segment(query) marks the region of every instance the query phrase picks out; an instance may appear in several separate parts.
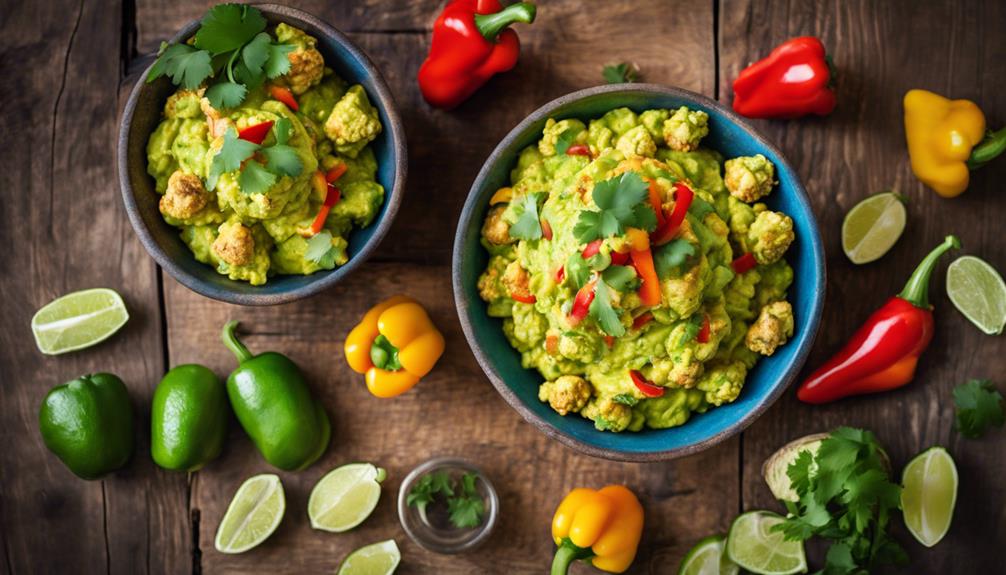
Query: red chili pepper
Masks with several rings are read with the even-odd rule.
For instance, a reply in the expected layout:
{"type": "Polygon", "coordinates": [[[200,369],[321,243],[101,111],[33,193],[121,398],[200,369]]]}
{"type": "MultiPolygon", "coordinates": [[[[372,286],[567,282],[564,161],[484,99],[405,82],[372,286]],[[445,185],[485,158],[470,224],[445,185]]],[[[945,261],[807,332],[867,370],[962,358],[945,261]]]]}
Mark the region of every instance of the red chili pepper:
{"type": "Polygon", "coordinates": [[[238,132],[238,138],[257,144],[261,144],[265,139],[274,124],[274,121],[266,121],[246,127],[238,132]]]}
{"type": "Polygon", "coordinates": [[[646,312],[635,318],[632,324],[632,329],[637,330],[641,328],[647,324],[655,318],[651,312],[646,312]]]}
{"type": "Polygon", "coordinates": [[[703,323],[696,337],[696,341],[701,344],[709,343],[710,338],[710,333],[711,329],[710,322],[708,314],[705,313],[703,323]]]}
{"type": "Polygon", "coordinates": [[[644,376],[637,370],[630,370],[630,377],[635,386],[647,397],[661,397],[665,392],[665,388],[654,384],[646,380],[644,376]]]}
{"type": "Polygon", "coordinates": [[[522,303],[531,304],[536,303],[536,297],[533,295],[526,295],[510,293],[510,297],[514,300],[522,303]]]}
{"type": "Polygon", "coordinates": [[[742,275],[754,268],[758,264],[752,253],[746,253],[732,261],[731,266],[734,272],[738,275],[742,275]]]}
{"type": "Polygon", "coordinates": [[[677,234],[686,216],[694,197],[694,192],[685,184],[678,181],[675,185],[675,204],[671,214],[656,230],[652,235],[651,243],[655,245],[661,245],[666,243],[673,239],[677,234]]]}
{"type": "Polygon", "coordinates": [[[577,155],[590,157],[592,155],[589,146],[581,144],[576,144],[568,147],[566,151],[566,155],[575,156],[577,155]]]}
{"type": "Polygon", "coordinates": [[[329,182],[328,188],[324,202],[310,228],[314,234],[320,233],[329,214],[332,207],[340,201],[342,191],[329,182]]]}
{"type": "Polygon", "coordinates": [[[430,51],[418,74],[418,82],[424,98],[432,106],[449,109],[458,105],[469,97],[495,74],[509,70],[516,65],[520,48],[517,33],[506,27],[517,22],[533,23],[536,12],[536,6],[528,2],[519,2],[503,8],[498,0],[453,0],[448,3],[434,23],[430,51]]]}
{"type": "Polygon", "coordinates": [[[553,237],[553,231],[550,224],[547,219],[541,217],[540,222],[543,237],[547,240],[551,241],[553,237]]]}
{"type": "Polygon", "coordinates": [[[325,177],[326,183],[332,183],[336,181],[344,175],[348,168],[345,163],[340,162],[327,171],[325,177]]]}
{"type": "Polygon", "coordinates": [[[583,259],[588,259],[599,252],[603,241],[602,239],[597,239],[587,244],[580,254],[583,259]]]}
{"type": "Polygon", "coordinates": [[[776,47],[769,56],[745,68],[733,83],[734,96],[733,109],[741,115],[752,118],[797,118],[809,114],[826,115],[832,112],[836,105],[836,95],[832,88],[830,67],[823,44],[818,38],[806,36],[794,38],[776,47]]]}
{"type": "Polygon", "coordinates": [[[284,87],[274,85],[270,85],[269,90],[270,96],[274,99],[281,102],[294,111],[299,111],[299,106],[292,92],[288,89],[284,87]]]}
{"type": "Polygon", "coordinates": [[[960,241],[951,234],[919,264],[899,295],[891,298],[866,321],[839,352],[814,372],[802,383],[797,393],[799,399],[808,403],[825,403],[849,396],[884,391],[900,387],[912,381],[918,359],[933,338],[934,324],[932,309],[928,301],[928,284],[932,272],[941,255],[950,249],[960,247],[960,241]]]}
{"type": "Polygon", "coordinates": [[[590,306],[595,297],[595,287],[598,280],[595,276],[577,292],[571,309],[568,316],[571,325],[576,326],[588,315],[590,306]]]}
{"type": "Polygon", "coordinates": [[[564,266],[560,266],[554,275],[556,284],[562,283],[565,277],[565,271],[564,266]]]}

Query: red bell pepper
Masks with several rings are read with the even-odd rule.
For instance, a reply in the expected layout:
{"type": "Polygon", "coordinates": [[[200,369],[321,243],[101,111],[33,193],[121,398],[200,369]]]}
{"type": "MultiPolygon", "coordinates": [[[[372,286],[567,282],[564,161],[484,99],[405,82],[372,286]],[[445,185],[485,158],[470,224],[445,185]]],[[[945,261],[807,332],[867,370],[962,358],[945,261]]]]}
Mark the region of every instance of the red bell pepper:
{"type": "Polygon", "coordinates": [[[326,172],[325,179],[327,183],[332,183],[336,181],[340,178],[345,174],[348,168],[345,163],[340,162],[334,166],[326,172]]]}
{"type": "Polygon", "coordinates": [[[711,327],[708,314],[704,315],[703,323],[701,327],[696,336],[696,341],[701,344],[709,343],[710,337],[711,327]]]}
{"type": "Polygon", "coordinates": [[[590,157],[591,155],[590,148],[586,145],[580,144],[576,144],[568,147],[565,153],[572,156],[577,155],[590,157]]]}
{"type": "Polygon", "coordinates": [[[630,378],[639,391],[648,397],[661,397],[665,392],[665,388],[654,384],[646,380],[644,376],[638,370],[630,370],[630,378]]]}
{"type": "Polygon", "coordinates": [[[599,253],[601,245],[603,244],[603,239],[596,239],[587,244],[581,253],[581,257],[585,260],[599,253]]]}
{"type": "Polygon", "coordinates": [[[654,245],[662,245],[672,240],[677,234],[686,217],[689,208],[694,198],[694,192],[685,184],[678,181],[675,185],[675,204],[671,214],[665,220],[663,224],[659,225],[652,235],[651,242],[654,245]]]}
{"type": "Polygon", "coordinates": [[[316,217],[311,226],[311,231],[315,234],[320,233],[329,214],[332,207],[340,201],[341,197],[341,191],[331,183],[327,183],[328,187],[326,197],[316,217]]]}
{"type": "Polygon", "coordinates": [[[528,304],[532,304],[536,303],[536,297],[533,295],[527,295],[515,294],[511,293],[510,296],[515,301],[528,304]]]}
{"type": "Polygon", "coordinates": [[[738,275],[743,275],[752,269],[757,266],[757,261],[752,253],[745,253],[732,261],[731,266],[734,272],[738,275]]]}
{"type": "Polygon", "coordinates": [[[265,139],[274,124],[273,120],[263,122],[248,126],[238,132],[238,138],[244,140],[257,144],[261,144],[265,139]]]}
{"type": "Polygon", "coordinates": [[[588,316],[590,306],[595,298],[595,288],[599,278],[595,276],[577,292],[571,309],[568,315],[569,322],[573,326],[577,325],[588,316]]]}
{"type": "Polygon", "coordinates": [[[665,223],[665,216],[662,205],[662,200],[659,189],[655,181],[651,178],[645,178],[648,183],[649,202],[656,215],[658,228],[665,223]]]}
{"type": "Polygon", "coordinates": [[[503,8],[498,0],[451,0],[434,23],[430,51],[418,74],[418,82],[424,98],[432,106],[447,109],[454,108],[469,97],[495,74],[509,70],[516,65],[520,48],[517,33],[506,27],[517,22],[533,23],[536,12],[535,4],[520,2],[503,8]]]}
{"type": "Polygon", "coordinates": [[[565,271],[564,266],[560,266],[554,275],[555,281],[557,284],[561,284],[565,278],[565,271]]]}
{"type": "Polygon", "coordinates": [[[928,284],[932,272],[941,255],[950,249],[960,247],[960,241],[951,234],[920,263],[899,295],[891,298],[866,321],[839,352],[809,376],[798,389],[797,396],[802,401],[816,404],[829,402],[849,396],[884,391],[904,386],[912,380],[918,360],[931,341],[934,331],[932,308],[928,301],[928,284]]]}
{"type": "Polygon", "coordinates": [[[292,92],[288,89],[284,87],[274,85],[270,85],[269,90],[270,96],[274,99],[281,102],[295,112],[299,110],[299,106],[292,92]]]}
{"type": "Polygon", "coordinates": [[[624,265],[628,262],[630,258],[630,254],[627,252],[611,252],[610,257],[612,265],[624,265]]]}
{"type": "Polygon", "coordinates": [[[776,47],[769,56],[745,68],[733,83],[734,98],[733,108],[737,113],[750,118],[796,118],[811,114],[824,116],[832,112],[836,105],[836,95],[832,88],[831,70],[824,47],[820,40],[814,37],[805,36],[794,38],[776,47]]]}
{"type": "Polygon", "coordinates": [[[639,316],[635,318],[632,324],[632,329],[637,330],[641,328],[647,324],[654,319],[653,314],[649,312],[645,312],[639,316]]]}

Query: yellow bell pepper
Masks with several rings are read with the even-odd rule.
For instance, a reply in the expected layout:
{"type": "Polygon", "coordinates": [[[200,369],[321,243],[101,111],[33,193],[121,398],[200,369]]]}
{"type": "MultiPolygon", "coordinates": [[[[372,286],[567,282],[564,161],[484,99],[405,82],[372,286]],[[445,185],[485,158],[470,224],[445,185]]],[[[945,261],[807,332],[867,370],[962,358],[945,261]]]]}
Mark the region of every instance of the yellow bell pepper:
{"type": "Polygon", "coordinates": [[[552,536],[558,548],[552,564],[551,575],[565,575],[573,561],[587,558],[594,567],[609,573],[621,573],[628,569],[634,559],[642,533],[644,509],[632,491],[621,485],[610,485],[598,490],[579,488],[572,490],[558,506],[552,521],[552,536]]]}
{"type": "Polygon", "coordinates": [[[968,188],[971,170],[980,167],[1006,150],[1006,129],[985,135],[986,122],[984,114],[976,104],[968,100],[950,100],[940,95],[922,89],[913,89],[906,93],[904,100],[904,116],[906,136],[912,171],[925,184],[944,197],[955,197],[968,188]]]}
{"type": "Polygon", "coordinates": [[[369,310],[358,325],[347,336],[344,347],[348,364],[356,372],[364,374],[368,389],[375,396],[384,398],[397,396],[411,389],[419,380],[430,372],[444,351],[445,343],[442,335],[433,324],[423,307],[407,296],[394,296],[369,310]]]}

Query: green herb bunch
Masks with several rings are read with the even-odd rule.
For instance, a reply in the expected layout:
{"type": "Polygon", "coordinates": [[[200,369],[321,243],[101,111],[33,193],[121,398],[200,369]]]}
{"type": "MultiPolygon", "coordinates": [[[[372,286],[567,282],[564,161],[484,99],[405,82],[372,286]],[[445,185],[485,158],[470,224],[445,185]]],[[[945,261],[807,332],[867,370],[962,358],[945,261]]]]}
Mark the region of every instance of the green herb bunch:
{"type": "Polygon", "coordinates": [[[425,514],[427,505],[435,500],[438,495],[446,499],[450,523],[460,529],[473,528],[482,524],[486,512],[483,498],[476,488],[477,475],[473,473],[466,473],[461,476],[460,485],[447,471],[437,471],[421,477],[407,495],[407,504],[415,507],[425,514]]]}

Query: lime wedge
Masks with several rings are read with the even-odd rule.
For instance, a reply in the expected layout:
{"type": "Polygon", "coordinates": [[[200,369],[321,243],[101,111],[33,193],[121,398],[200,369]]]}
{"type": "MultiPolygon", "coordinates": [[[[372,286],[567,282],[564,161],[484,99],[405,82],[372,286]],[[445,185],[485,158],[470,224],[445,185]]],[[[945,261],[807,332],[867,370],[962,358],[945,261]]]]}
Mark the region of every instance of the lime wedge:
{"type": "Polygon", "coordinates": [[[947,280],[946,287],[948,296],[958,310],[984,333],[991,335],[1001,334],[1006,324],[1006,284],[1001,276],[990,264],[974,256],[962,256],[950,264],[947,271],[947,280]]]}
{"type": "Polygon", "coordinates": [[[943,447],[933,447],[918,455],[909,462],[903,471],[901,500],[904,520],[910,532],[924,546],[931,547],[938,543],[946,534],[950,528],[958,490],[958,474],[954,461],[943,447]]]}
{"type": "Polygon", "coordinates": [[[679,575],[738,575],[739,567],[728,558],[724,552],[726,537],[722,535],[713,535],[700,540],[686,555],[679,569],[679,575]]]}
{"type": "Polygon", "coordinates": [[[365,546],[352,552],[343,562],[339,568],[338,575],[390,575],[395,571],[401,559],[401,554],[394,539],[384,541],[365,546]]]}
{"type": "Polygon", "coordinates": [[[729,558],[740,567],[753,573],[765,575],[785,575],[806,572],[807,564],[802,541],[787,541],[781,532],[775,531],[771,528],[783,522],[783,517],[767,511],[753,511],[742,514],[735,519],[730,529],[726,544],[726,551],[729,558]]]}
{"type": "Polygon", "coordinates": [[[343,532],[359,525],[372,513],[378,502],[381,494],[380,484],[386,477],[386,471],[369,463],[355,463],[341,466],[329,472],[314,487],[308,500],[308,514],[313,528],[333,532],[343,532]]]}
{"type": "Polygon", "coordinates": [[[38,310],[32,319],[31,325],[38,349],[44,354],[55,355],[90,347],[108,338],[119,330],[130,318],[121,296],[113,290],[105,288],[96,288],[71,293],[56,299],[38,310]]]}
{"type": "Polygon", "coordinates": [[[901,196],[892,192],[884,192],[869,197],[856,204],[845,217],[842,228],[842,243],[845,254],[854,264],[864,264],[877,260],[889,251],[901,236],[906,224],[906,210],[901,196]]]}
{"type": "Polygon", "coordinates": [[[282,519],[285,512],[285,495],[279,476],[272,474],[262,474],[247,479],[240,487],[229,505],[217,531],[214,545],[219,552],[232,554],[241,553],[255,547],[263,542],[275,531],[282,519]]]}

